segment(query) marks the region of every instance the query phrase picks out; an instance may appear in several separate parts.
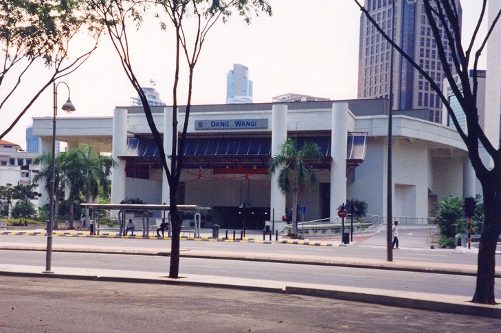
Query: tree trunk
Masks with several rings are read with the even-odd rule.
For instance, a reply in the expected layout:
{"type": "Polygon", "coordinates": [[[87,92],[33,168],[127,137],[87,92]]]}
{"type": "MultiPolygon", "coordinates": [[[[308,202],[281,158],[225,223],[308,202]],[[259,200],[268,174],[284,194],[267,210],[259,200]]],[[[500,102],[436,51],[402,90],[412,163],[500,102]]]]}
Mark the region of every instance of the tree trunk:
{"type": "Polygon", "coordinates": [[[495,253],[497,244],[501,231],[501,196],[499,183],[501,178],[494,171],[493,177],[489,177],[488,181],[482,182],[484,206],[484,217],[485,219],[479,246],[477,273],[477,277],[475,293],[472,300],[474,303],[491,304],[496,304],[495,299],[495,266],[496,255],[495,253]]]}
{"type": "Polygon", "coordinates": [[[293,193],[292,212],[292,236],[297,238],[298,234],[297,213],[298,197],[298,192],[296,187],[294,187],[293,189],[293,193]]]}
{"type": "Polygon", "coordinates": [[[180,247],[180,233],[182,224],[182,220],[178,211],[177,207],[175,194],[170,193],[170,209],[172,230],[171,251],[170,259],[169,278],[178,278],[179,276],[180,247]]]}
{"type": "Polygon", "coordinates": [[[54,230],[58,230],[59,228],[58,222],[59,214],[58,215],[59,207],[59,201],[56,195],[56,197],[54,200],[54,215],[53,228],[54,230]]]}
{"type": "Polygon", "coordinates": [[[69,212],[69,229],[74,229],[73,221],[74,219],[74,201],[70,199],[69,212]]]}

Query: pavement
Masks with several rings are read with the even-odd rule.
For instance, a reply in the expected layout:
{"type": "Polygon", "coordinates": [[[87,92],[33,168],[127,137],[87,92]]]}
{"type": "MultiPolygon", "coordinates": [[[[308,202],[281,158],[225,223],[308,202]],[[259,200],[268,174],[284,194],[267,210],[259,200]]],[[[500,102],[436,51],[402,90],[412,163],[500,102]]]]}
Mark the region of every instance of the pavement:
{"type": "MultiPolygon", "coordinates": [[[[184,274],[179,279],[172,279],[160,273],[155,272],[59,267],[53,267],[53,273],[44,273],[42,268],[38,266],[10,265],[0,264],[0,275],[23,276],[88,280],[160,284],[172,284],[271,292],[332,298],[353,301],[449,313],[483,316],[501,319],[501,305],[483,305],[474,303],[462,296],[421,293],[402,291],[347,287],[331,285],[286,282],[257,279],[249,279],[215,276],[184,274]]],[[[181,257],[188,257],[212,259],[242,260],[331,266],[355,267],[369,269],[382,269],[476,276],[476,267],[472,265],[451,264],[424,262],[413,262],[400,260],[391,262],[378,259],[369,259],[345,257],[341,258],[328,258],[320,256],[297,254],[293,256],[276,253],[264,253],[194,250],[181,251],[181,257]]],[[[171,252],[150,248],[76,245],[62,244],[53,244],[53,252],[69,252],[159,256],[169,256],[171,252]]],[[[0,250],[45,251],[45,246],[41,244],[19,243],[1,241],[0,250]]],[[[501,273],[498,268],[495,276],[500,279],[501,273]]],[[[331,246],[339,246],[339,243],[330,242],[331,246]]]]}

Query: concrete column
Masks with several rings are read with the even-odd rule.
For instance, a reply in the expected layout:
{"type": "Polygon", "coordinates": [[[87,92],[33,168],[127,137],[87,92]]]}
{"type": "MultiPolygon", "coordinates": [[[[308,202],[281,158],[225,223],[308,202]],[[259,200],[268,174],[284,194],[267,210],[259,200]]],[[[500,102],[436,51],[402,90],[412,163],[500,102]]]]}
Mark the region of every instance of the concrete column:
{"type": "Polygon", "coordinates": [[[126,178],[126,174],[125,170],[126,162],[117,158],[126,154],[127,146],[127,116],[128,114],[127,109],[117,108],[114,110],[113,123],[112,150],[112,157],[116,164],[112,169],[111,176],[112,176],[111,203],[117,204],[126,198],[125,190],[126,178]]]}
{"type": "Polygon", "coordinates": [[[463,197],[473,197],[473,199],[476,195],[475,187],[476,183],[476,178],[474,169],[469,158],[466,158],[464,162],[463,163],[463,197]]]}
{"type": "MultiPolygon", "coordinates": [[[[172,145],[173,139],[172,141],[173,125],[172,121],[173,107],[165,107],[164,110],[163,136],[163,147],[166,155],[168,156],[172,155],[172,145]]],[[[162,203],[169,204],[170,198],[169,194],[170,192],[170,188],[165,171],[162,168],[162,203]]],[[[167,159],[167,164],[172,173],[170,159],[167,159]]]]}
{"type": "MultiPolygon", "coordinates": [[[[271,153],[273,157],[279,154],[281,145],[287,140],[287,105],[281,104],[277,104],[272,106],[272,136],[271,153]]],[[[281,216],[285,214],[286,204],[286,196],[281,191],[278,185],[278,169],[271,177],[270,209],[270,215],[274,213],[275,220],[280,220],[281,216]]]]}
{"type": "Polygon", "coordinates": [[[331,146],[331,154],[332,160],[330,178],[330,213],[331,217],[337,216],[337,209],[341,204],[346,202],[346,184],[347,180],[346,175],[347,139],[347,125],[348,103],[334,103],[332,111],[332,123],[331,146]]]}

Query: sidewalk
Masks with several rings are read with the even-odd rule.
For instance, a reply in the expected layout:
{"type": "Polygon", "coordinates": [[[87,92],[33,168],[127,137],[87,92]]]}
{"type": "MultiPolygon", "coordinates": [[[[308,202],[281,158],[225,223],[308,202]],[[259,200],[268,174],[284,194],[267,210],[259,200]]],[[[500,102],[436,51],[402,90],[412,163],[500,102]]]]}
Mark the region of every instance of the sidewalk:
{"type": "MultiPolygon", "coordinates": [[[[333,298],[345,300],[451,313],[485,316],[501,319],[501,305],[489,306],[474,304],[462,296],[456,296],[349,287],[315,284],[281,282],[277,281],[198,275],[184,275],[179,279],[170,279],[159,273],[154,272],[53,267],[54,274],[42,274],[43,266],[0,265],[0,275],[30,276],[139,283],[163,283],[222,288],[228,288],[333,298]]],[[[314,255],[296,254],[292,257],[286,254],[273,253],[236,252],[217,250],[199,250],[187,249],[181,251],[181,257],[253,261],[299,264],[349,267],[392,270],[476,276],[476,265],[421,262],[398,260],[388,262],[381,259],[367,259],[351,257],[329,257],[314,255]]],[[[98,246],[67,244],[53,244],[53,252],[71,252],[155,256],[170,256],[170,250],[160,250],[146,247],[98,246]]],[[[47,247],[43,244],[0,242],[0,250],[45,251],[47,247]]],[[[501,272],[497,271],[496,277],[501,279],[501,272]]]]}
{"type": "Polygon", "coordinates": [[[464,297],[458,296],[431,294],[388,290],[346,287],[327,285],[300,283],[292,283],[275,281],[200,275],[190,275],[184,274],[178,279],[170,279],[160,273],[117,270],[95,269],[86,269],[59,267],[53,267],[54,273],[42,273],[43,268],[36,266],[8,265],[0,265],[0,275],[38,277],[71,279],[135,283],[168,284],[222,288],[267,292],[330,298],[400,307],[432,311],[489,317],[501,319],[501,307],[497,305],[482,305],[472,303],[464,297]]]}

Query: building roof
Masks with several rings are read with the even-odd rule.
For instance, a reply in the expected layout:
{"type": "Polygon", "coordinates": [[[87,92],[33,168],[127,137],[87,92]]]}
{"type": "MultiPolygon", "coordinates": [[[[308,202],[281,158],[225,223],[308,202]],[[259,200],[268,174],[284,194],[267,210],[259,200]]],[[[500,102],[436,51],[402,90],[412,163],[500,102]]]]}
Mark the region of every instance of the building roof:
{"type": "Polygon", "coordinates": [[[0,145],[10,145],[14,147],[19,150],[21,150],[21,146],[15,143],[10,142],[5,140],[0,140],[0,145]]]}

